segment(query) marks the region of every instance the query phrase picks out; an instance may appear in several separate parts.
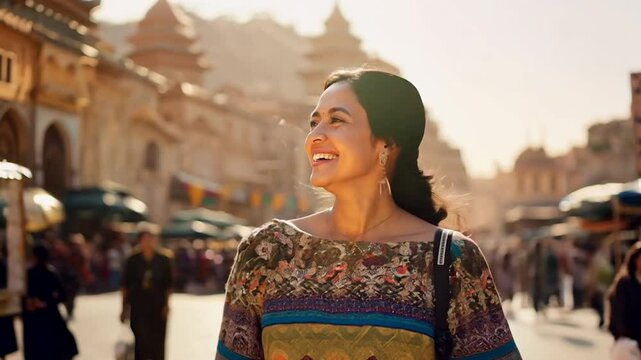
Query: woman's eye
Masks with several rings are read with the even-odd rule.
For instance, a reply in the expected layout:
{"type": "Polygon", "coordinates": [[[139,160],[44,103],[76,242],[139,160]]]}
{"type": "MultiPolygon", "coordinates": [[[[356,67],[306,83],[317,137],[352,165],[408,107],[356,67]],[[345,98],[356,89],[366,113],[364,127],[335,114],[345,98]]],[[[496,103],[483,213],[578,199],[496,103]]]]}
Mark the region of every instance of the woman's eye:
{"type": "Polygon", "coordinates": [[[332,123],[338,123],[345,122],[342,119],[334,117],[332,117],[331,120],[332,123]]]}
{"type": "Polygon", "coordinates": [[[310,128],[312,128],[312,129],[317,126],[318,122],[315,120],[311,120],[310,123],[310,128]]]}

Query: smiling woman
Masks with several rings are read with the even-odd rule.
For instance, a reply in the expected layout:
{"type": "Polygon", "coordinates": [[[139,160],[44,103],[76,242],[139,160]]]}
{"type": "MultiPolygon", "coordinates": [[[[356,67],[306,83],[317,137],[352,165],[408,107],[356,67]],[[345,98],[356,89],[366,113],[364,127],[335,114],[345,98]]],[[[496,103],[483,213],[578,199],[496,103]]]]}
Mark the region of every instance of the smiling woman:
{"type": "Polygon", "coordinates": [[[486,262],[477,245],[460,233],[438,227],[448,212],[434,201],[430,177],[424,175],[417,165],[418,149],[425,127],[425,111],[418,90],[407,80],[384,72],[360,69],[333,73],[326,82],[324,91],[311,115],[309,132],[306,139],[306,152],[312,168],[310,183],[332,193],[336,199],[332,208],[296,220],[272,220],[242,241],[228,282],[224,315],[218,346],[218,359],[472,359],[521,359],[513,340],[486,262]]]}

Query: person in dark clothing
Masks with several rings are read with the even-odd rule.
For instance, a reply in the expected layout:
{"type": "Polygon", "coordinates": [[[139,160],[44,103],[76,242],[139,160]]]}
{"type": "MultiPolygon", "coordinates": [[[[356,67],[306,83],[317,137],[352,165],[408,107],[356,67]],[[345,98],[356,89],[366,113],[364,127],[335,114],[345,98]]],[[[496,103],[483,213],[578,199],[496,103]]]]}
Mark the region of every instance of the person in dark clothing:
{"type": "MultiPolygon", "coordinates": [[[[0,359],[3,359],[7,355],[17,351],[18,349],[14,325],[14,318],[12,314],[7,316],[0,316],[0,339],[3,339],[0,342],[0,359]]],[[[0,290],[7,289],[8,273],[6,257],[7,252],[5,246],[2,246],[0,250],[0,290]]]]}
{"type": "Polygon", "coordinates": [[[165,355],[165,339],[167,318],[169,311],[169,296],[171,292],[173,277],[171,254],[158,248],[157,232],[153,226],[146,226],[138,235],[139,246],[127,259],[124,265],[121,288],[123,303],[121,318],[122,323],[129,319],[135,339],[135,360],[163,360],[165,355]]]}
{"type": "Polygon", "coordinates": [[[636,341],[638,345],[641,344],[641,241],[637,241],[627,253],[623,264],[612,286],[608,297],[610,304],[610,315],[608,328],[615,338],[626,337],[636,341]]]}
{"type": "Polygon", "coordinates": [[[59,310],[58,305],[65,300],[65,291],[60,279],[54,268],[48,264],[49,251],[45,245],[38,245],[33,248],[34,264],[27,270],[27,293],[23,303],[24,360],[38,360],[42,359],[59,360],[71,359],[79,353],[74,336],[69,330],[59,310]]]}

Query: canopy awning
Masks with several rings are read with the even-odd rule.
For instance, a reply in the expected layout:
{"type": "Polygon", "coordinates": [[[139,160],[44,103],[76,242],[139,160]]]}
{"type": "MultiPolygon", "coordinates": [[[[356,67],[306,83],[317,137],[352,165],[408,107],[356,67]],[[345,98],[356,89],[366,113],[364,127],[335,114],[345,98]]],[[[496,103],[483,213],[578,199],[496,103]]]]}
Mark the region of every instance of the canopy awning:
{"type": "Polygon", "coordinates": [[[148,209],[145,203],[129,193],[127,189],[119,185],[105,184],[100,186],[78,189],[67,192],[62,200],[68,214],[74,217],[80,218],[107,217],[114,221],[131,222],[139,222],[147,219],[148,215],[148,209]]]}
{"type": "Polygon", "coordinates": [[[173,222],[164,227],[161,232],[161,237],[173,239],[201,239],[218,238],[221,233],[220,229],[213,225],[199,221],[188,221],[184,222],[173,222]]]}
{"type": "Polygon", "coordinates": [[[624,214],[637,215],[641,214],[641,179],[626,183],[612,183],[592,185],[577,190],[569,194],[560,201],[559,205],[559,209],[570,216],[574,216],[591,221],[599,222],[613,218],[615,209],[613,203],[618,201],[619,209],[624,214]]]}

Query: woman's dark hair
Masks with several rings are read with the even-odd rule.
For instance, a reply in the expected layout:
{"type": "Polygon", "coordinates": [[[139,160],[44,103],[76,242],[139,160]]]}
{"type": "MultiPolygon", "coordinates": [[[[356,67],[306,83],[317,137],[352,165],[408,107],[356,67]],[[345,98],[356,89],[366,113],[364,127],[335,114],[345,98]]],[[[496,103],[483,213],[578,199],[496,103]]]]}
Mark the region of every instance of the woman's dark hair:
{"type": "Polygon", "coordinates": [[[635,277],[635,275],[638,271],[637,266],[637,261],[641,253],[641,242],[637,242],[630,250],[626,257],[626,266],[627,272],[629,277],[635,277]]]}
{"type": "Polygon", "coordinates": [[[609,291],[612,296],[616,291],[617,284],[624,278],[629,278],[633,281],[637,281],[636,277],[635,275],[637,271],[636,266],[637,259],[641,256],[641,241],[636,241],[626,253],[623,263],[619,269],[617,274],[609,291]]]}
{"type": "Polygon", "coordinates": [[[432,176],[426,175],[418,168],[419,145],[424,135],[426,117],[424,105],[417,89],[406,79],[386,72],[366,69],[336,71],[327,78],[324,85],[324,90],[336,83],[344,82],[349,83],[360,103],[366,111],[372,132],[375,137],[397,145],[400,150],[391,179],[392,196],[397,205],[412,214],[434,225],[438,225],[447,215],[447,211],[436,194],[432,190],[432,176]]]}
{"type": "Polygon", "coordinates": [[[637,241],[627,252],[623,263],[617,275],[617,279],[624,277],[629,277],[634,280],[636,280],[635,274],[636,274],[638,269],[636,264],[638,259],[641,254],[641,241],[637,241]]]}

